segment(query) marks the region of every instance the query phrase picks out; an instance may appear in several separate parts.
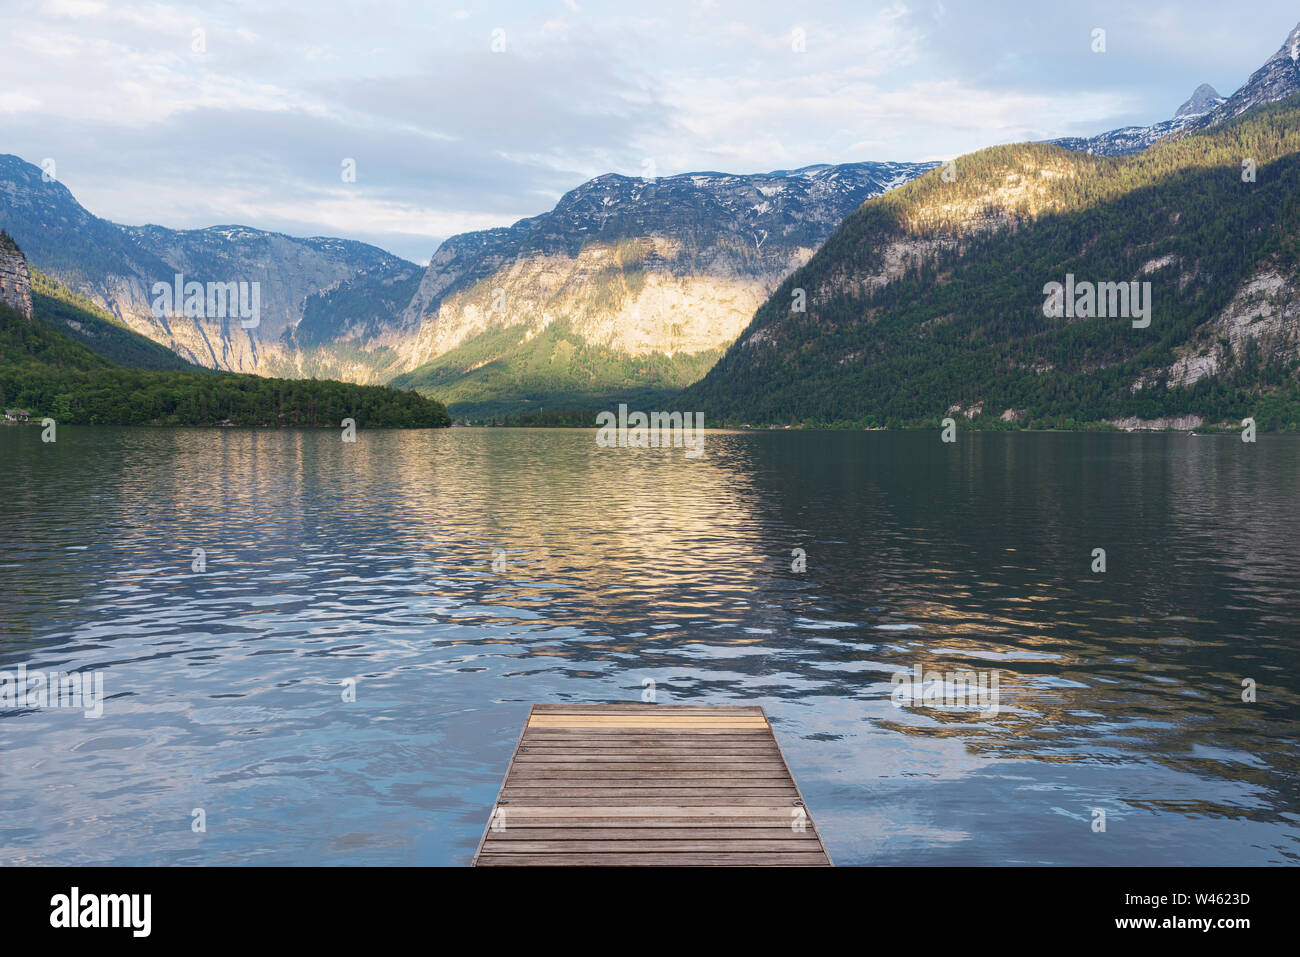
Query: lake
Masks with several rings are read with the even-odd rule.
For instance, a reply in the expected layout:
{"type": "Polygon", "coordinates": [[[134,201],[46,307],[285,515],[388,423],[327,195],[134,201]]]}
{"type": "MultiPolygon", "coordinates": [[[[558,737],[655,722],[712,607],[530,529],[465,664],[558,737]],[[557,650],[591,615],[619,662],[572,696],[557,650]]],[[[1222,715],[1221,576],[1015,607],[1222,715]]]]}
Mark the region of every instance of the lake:
{"type": "Polygon", "coordinates": [[[57,443],[42,444],[39,428],[0,428],[7,498],[0,538],[0,669],[100,675],[102,716],[73,707],[11,706],[0,711],[0,862],[52,864],[468,864],[531,702],[624,702],[763,705],[837,865],[1293,864],[1300,860],[1300,521],[1300,439],[1133,434],[962,434],[949,446],[935,433],[710,432],[699,459],[675,449],[597,448],[594,430],[360,431],[350,444],[336,432],[59,428],[57,443]],[[972,673],[997,682],[995,709],[898,696],[919,665],[922,675],[972,673]]]}

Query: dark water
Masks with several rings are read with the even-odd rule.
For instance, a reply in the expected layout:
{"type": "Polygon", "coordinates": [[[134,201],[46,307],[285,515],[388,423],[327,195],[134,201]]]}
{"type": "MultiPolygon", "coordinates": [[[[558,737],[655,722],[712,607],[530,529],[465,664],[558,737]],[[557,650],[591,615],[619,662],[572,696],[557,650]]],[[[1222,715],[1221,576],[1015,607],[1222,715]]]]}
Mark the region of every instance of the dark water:
{"type": "Polygon", "coordinates": [[[1267,864],[1299,859],[1300,440],[1123,435],[966,435],[948,447],[934,434],[710,433],[704,457],[692,462],[679,450],[597,449],[592,431],[361,432],[353,445],[332,433],[60,428],[56,445],[42,445],[38,428],[0,428],[6,491],[0,542],[0,669],[100,670],[107,700],[98,719],[68,708],[0,710],[0,863],[463,864],[469,861],[530,702],[640,701],[644,679],[654,679],[659,702],[763,704],[837,864],[1267,864]],[[930,670],[998,671],[998,714],[893,705],[891,675],[919,664],[930,670]],[[1107,572],[1091,572],[1093,548],[1106,549],[1107,572]],[[791,549],[806,550],[807,571],[791,571],[791,549]],[[206,549],[206,572],[191,571],[193,548],[206,549]],[[1244,678],[1257,683],[1257,702],[1241,702],[1244,678]],[[346,678],[358,678],[356,702],[341,700],[346,678]],[[192,809],[205,810],[207,832],[192,831],[192,809]],[[506,571],[492,572],[493,549],[505,549],[506,571]],[[1106,831],[1094,832],[1095,809],[1106,811],[1106,831]]]}

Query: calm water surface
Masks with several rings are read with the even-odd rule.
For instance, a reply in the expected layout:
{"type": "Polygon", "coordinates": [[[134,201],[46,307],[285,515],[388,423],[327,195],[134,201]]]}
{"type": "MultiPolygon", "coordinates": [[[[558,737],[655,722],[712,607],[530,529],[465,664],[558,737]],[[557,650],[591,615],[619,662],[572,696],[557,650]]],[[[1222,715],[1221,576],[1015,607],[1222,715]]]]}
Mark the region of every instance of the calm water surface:
{"type": "Polygon", "coordinates": [[[0,541],[0,669],[100,670],[108,699],[101,718],[55,708],[0,710],[0,864],[468,864],[530,702],[636,701],[651,678],[660,702],[764,705],[836,864],[1293,864],[1300,860],[1300,694],[1300,440],[1148,435],[964,435],[947,447],[933,434],[709,433],[704,457],[688,461],[681,450],[597,449],[592,431],[362,432],[348,445],[334,432],[60,428],[56,445],[42,445],[39,428],[0,428],[6,490],[0,541]],[[998,671],[999,713],[893,706],[891,675],[919,664],[930,670],[998,671]],[[1106,573],[1091,572],[1093,548],[1107,550],[1106,573]],[[1257,682],[1257,703],[1241,702],[1243,678],[1257,682]],[[342,701],[342,681],[357,678],[357,701],[342,701]],[[193,808],[205,810],[207,832],[192,832],[193,808]],[[206,550],[206,572],[191,571],[193,549],[206,550]],[[794,548],[806,550],[807,571],[791,570],[794,548]],[[1107,812],[1106,832],[1093,832],[1094,809],[1107,812]],[[505,550],[506,570],[493,573],[493,550],[505,550]]]}

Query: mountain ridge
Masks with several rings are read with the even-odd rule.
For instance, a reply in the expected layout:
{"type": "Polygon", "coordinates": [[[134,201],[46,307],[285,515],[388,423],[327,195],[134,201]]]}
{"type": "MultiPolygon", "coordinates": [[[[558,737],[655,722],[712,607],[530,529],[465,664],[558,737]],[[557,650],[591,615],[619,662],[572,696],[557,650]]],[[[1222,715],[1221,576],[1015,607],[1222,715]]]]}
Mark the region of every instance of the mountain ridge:
{"type": "Polygon", "coordinates": [[[1300,94],[1129,157],[1103,158],[1040,143],[997,147],[958,158],[953,182],[931,173],[862,206],[826,243],[813,260],[786,280],[710,373],[675,400],[720,422],[808,422],[871,427],[937,425],[943,415],[965,416],[981,427],[1066,427],[1155,420],[1219,422],[1256,415],[1264,428],[1300,425],[1300,203],[1300,94]],[[1050,319],[1039,291],[1068,275],[1092,281],[1150,282],[1157,292],[1149,333],[1108,318],[1050,319]],[[1241,156],[1259,159],[1257,182],[1241,177],[1241,156]],[[806,291],[806,314],[791,310],[791,292],[806,291]]]}
{"type": "Polygon", "coordinates": [[[1277,102],[1300,92],[1300,23],[1290,32],[1280,48],[1230,96],[1224,99],[1210,84],[1202,83],[1170,119],[1145,126],[1124,127],[1088,137],[1066,137],[1046,141],[1074,151],[1106,156],[1124,156],[1145,150],[1161,140],[1182,136],[1218,125],[1255,108],[1277,102]]]}
{"type": "MultiPolygon", "coordinates": [[[[426,428],[451,425],[445,408],[435,400],[391,388],[312,380],[285,380],[192,367],[159,345],[125,328],[79,296],[27,266],[34,280],[35,314],[26,316],[6,301],[0,301],[0,405],[21,408],[35,421],[50,417],[60,425],[219,425],[315,427],[338,428],[346,417],[359,428],[378,427],[426,428]]],[[[3,252],[11,254],[17,247],[6,241],[3,252]]]]}
{"type": "Polygon", "coordinates": [[[546,338],[555,347],[546,378],[561,384],[567,401],[587,391],[591,402],[602,402],[619,369],[632,376],[629,387],[671,384],[681,387],[700,374],[701,356],[717,356],[779,280],[810,257],[827,235],[860,203],[937,165],[932,163],[823,164],[766,174],[688,173],[648,179],[606,173],[567,191],[551,211],[500,228],[454,237],[438,248],[401,320],[369,345],[388,350],[387,381],[430,390],[453,379],[492,408],[508,408],[509,393],[518,386],[520,408],[531,407],[524,367],[537,365],[529,346],[554,323],[563,321],[562,341],[546,338]],[[569,370],[569,359],[581,352],[588,358],[569,370]]]}
{"type": "Polygon", "coordinates": [[[419,268],[369,244],[331,237],[300,238],[240,225],[221,225],[180,231],[157,225],[124,226],[94,215],[84,208],[65,185],[17,156],[0,154],[0,224],[19,239],[34,266],[111,313],[132,329],[166,346],[194,364],[234,371],[273,371],[293,368],[286,334],[300,321],[302,304],[309,294],[324,294],[366,270],[396,275],[419,268]],[[258,282],[262,290],[260,324],[256,334],[228,320],[154,315],[152,286],[159,281],[171,285],[177,272],[194,282],[258,282]]]}
{"type": "MultiPolygon", "coordinates": [[[[777,281],[807,258],[848,212],[868,198],[934,167],[933,163],[819,164],[761,174],[695,172],[651,179],[605,174],[568,190],[551,210],[503,227],[452,236],[438,246],[424,269],[362,243],[330,237],[295,237],[231,223],[180,231],[153,224],[126,227],[92,215],[63,185],[17,157],[0,155],[0,222],[30,239],[32,260],[50,276],[194,364],[233,371],[378,383],[403,375],[421,381],[420,367],[474,338],[480,351],[496,329],[525,328],[527,341],[563,316],[572,335],[611,356],[698,356],[716,353],[749,317],[777,281]],[[262,313],[254,330],[232,320],[152,314],[152,284],[172,282],[178,273],[188,282],[258,281],[262,291],[262,313]]],[[[697,369],[700,360],[691,358],[680,369],[697,369]]]]}

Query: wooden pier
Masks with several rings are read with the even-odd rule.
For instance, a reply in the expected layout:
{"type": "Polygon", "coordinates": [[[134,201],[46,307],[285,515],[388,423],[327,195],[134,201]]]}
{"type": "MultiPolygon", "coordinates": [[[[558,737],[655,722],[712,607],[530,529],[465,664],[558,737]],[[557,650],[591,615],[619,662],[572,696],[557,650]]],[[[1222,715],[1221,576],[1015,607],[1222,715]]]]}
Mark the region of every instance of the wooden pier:
{"type": "Polygon", "coordinates": [[[474,859],[474,866],[743,865],[829,866],[831,862],[761,706],[595,705],[544,705],[533,705],[474,859]]]}

